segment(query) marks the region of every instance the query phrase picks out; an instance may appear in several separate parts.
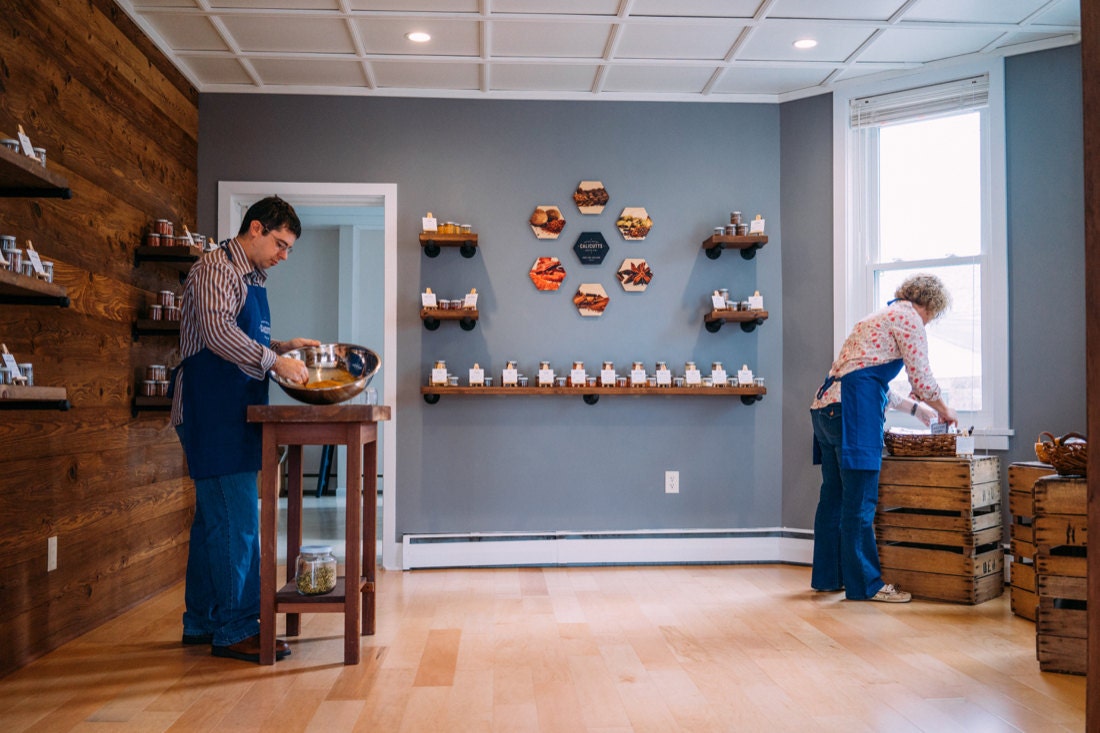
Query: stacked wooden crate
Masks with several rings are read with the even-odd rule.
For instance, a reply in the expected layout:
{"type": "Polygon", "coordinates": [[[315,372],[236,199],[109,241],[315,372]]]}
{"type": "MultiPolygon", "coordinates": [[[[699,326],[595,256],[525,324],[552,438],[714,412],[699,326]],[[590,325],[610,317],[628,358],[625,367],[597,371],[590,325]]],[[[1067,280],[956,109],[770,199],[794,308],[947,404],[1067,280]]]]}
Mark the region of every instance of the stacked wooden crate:
{"type": "Polygon", "coordinates": [[[880,475],[879,500],[875,523],[883,578],[918,597],[959,603],[978,604],[1003,594],[1004,560],[999,459],[995,457],[885,457],[880,475]]]}
{"type": "Polygon", "coordinates": [[[1012,521],[1010,531],[1012,561],[1010,567],[1010,598],[1012,613],[1032,621],[1036,620],[1038,601],[1034,561],[1035,548],[1034,537],[1034,485],[1038,479],[1055,473],[1054,468],[1046,463],[1033,461],[1011,463],[1008,470],[1009,505],[1012,521]]]}
{"type": "Polygon", "coordinates": [[[1053,475],[1038,479],[1034,486],[1035,519],[1034,523],[1036,583],[1039,603],[1036,623],[1037,639],[1037,655],[1041,670],[1084,675],[1087,669],[1087,509],[1087,481],[1086,477],[1053,475]]]}

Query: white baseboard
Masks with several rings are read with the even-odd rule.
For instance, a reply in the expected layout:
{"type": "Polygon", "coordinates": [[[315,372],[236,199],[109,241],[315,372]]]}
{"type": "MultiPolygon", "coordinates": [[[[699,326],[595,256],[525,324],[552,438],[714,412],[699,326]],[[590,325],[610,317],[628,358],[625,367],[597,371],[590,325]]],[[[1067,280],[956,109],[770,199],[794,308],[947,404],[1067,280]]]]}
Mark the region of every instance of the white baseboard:
{"type": "Polygon", "coordinates": [[[465,534],[411,534],[402,536],[402,567],[406,570],[431,568],[596,565],[779,563],[808,565],[812,563],[813,531],[784,528],[764,528],[747,530],[645,530],[622,532],[477,533],[465,534]]]}

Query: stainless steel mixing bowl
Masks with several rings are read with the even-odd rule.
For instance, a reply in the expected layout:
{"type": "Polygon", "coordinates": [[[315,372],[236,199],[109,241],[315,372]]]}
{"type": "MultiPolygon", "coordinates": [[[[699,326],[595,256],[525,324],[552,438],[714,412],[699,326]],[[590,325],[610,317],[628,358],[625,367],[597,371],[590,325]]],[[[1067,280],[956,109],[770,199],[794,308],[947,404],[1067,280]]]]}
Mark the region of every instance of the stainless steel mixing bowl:
{"type": "Polygon", "coordinates": [[[294,399],[309,404],[332,404],[346,401],[361,393],[368,385],[381,366],[380,357],[373,351],[365,347],[346,343],[329,343],[287,351],[284,355],[303,360],[309,371],[309,380],[306,385],[290,382],[271,372],[271,378],[288,395],[294,399]],[[311,388],[307,385],[326,380],[346,379],[349,374],[354,380],[336,386],[320,388],[311,388]]]}

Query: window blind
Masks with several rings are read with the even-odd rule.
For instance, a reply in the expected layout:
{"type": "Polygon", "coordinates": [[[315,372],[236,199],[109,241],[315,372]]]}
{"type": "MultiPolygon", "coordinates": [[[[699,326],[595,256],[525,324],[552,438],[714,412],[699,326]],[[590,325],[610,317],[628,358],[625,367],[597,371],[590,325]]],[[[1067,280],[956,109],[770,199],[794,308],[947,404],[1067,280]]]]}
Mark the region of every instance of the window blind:
{"type": "Polygon", "coordinates": [[[856,129],[894,124],[975,110],[988,105],[989,87],[988,73],[978,76],[884,94],[853,99],[850,103],[850,128],[856,129]]]}

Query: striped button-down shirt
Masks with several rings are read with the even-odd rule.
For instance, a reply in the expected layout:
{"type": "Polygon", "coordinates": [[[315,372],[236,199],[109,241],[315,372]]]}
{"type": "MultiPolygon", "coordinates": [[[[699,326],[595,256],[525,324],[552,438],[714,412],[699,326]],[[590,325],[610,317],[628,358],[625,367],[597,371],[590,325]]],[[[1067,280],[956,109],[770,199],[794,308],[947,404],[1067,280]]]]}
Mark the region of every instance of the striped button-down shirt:
{"type": "MultiPolygon", "coordinates": [[[[234,363],[247,375],[261,380],[275,363],[277,342],[272,341],[271,348],[263,346],[243,332],[235,322],[247,298],[249,285],[265,286],[267,272],[253,266],[239,242],[234,238],[222,242],[219,248],[203,256],[191,269],[185,283],[182,302],[180,348],[182,360],[206,348],[227,361],[234,363]]],[[[172,426],[183,422],[181,372],[176,374],[171,417],[172,426]]]]}

